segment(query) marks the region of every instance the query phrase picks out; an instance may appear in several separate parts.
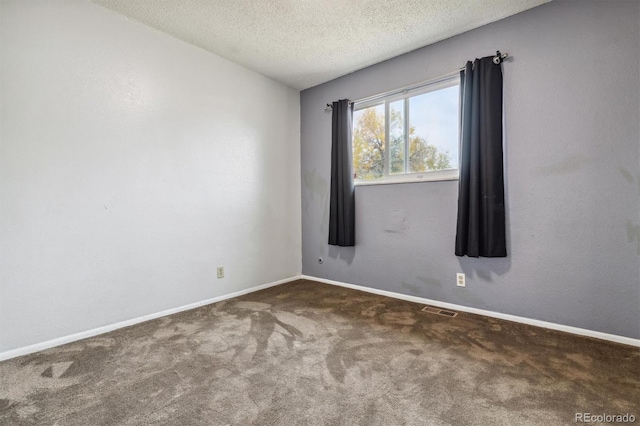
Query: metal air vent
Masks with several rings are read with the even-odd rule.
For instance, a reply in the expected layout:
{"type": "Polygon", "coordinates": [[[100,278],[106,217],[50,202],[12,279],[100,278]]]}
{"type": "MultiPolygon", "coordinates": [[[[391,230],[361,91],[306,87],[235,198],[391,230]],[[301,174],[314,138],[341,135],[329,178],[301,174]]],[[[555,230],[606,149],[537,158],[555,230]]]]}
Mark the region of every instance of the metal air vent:
{"type": "Polygon", "coordinates": [[[456,312],[445,310],[438,308],[429,306],[425,306],[421,311],[448,317],[455,317],[459,314],[456,312]]]}

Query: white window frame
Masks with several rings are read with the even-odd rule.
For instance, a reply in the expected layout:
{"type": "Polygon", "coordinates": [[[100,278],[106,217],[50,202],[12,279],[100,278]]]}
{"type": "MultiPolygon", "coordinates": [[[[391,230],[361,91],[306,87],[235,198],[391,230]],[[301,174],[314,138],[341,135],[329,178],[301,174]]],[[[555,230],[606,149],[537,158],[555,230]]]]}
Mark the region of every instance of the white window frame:
{"type": "MultiPolygon", "coordinates": [[[[354,102],[354,111],[385,104],[385,154],[389,152],[389,103],[404,99],[404,109],[405,165],[409,164],[408,158],[407,139],[409,131],[409,99],[412,97],[460,85],[459,74],[449,75],[438,79],[425,82],[360,100],[354,102]]],[[[384,177],[370,180],[354,179],[355,186],[360,186],[436,181],[459,180],[459,168],[410,173],[389,174],[391,160],[389,155],[385,155],[384,177]]],[[[458,134],[460,134],[460,119],[458,110],[458,134]]],[[[458,139],[458,157],[460,154],[459,137],[458,139]]]]}

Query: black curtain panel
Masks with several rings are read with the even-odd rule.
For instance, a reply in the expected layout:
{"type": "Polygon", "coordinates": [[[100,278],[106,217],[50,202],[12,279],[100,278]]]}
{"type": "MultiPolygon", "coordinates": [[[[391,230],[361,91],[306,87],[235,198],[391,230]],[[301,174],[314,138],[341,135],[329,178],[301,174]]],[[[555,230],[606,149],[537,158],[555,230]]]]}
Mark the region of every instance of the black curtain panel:
{"type": "Polygon", "coordinates": [[[347,100],[341,100],[332,104],[332,136],[330,214],[329,221],[329,244],[339,246],[355,246],[355,205],[352,152],[352,133],[353,105],[347,100]]]}
{"type": "Polygon", "coordinates": [[[485,57],[466,64],[465,70],[461,72],[461,147],[457,226],[455,249],[455,256],[484,257],[506,257],[506,236],[504,193],[502,110],[503,82],[501,65],[493,63],[493,57],[485,57]]]}

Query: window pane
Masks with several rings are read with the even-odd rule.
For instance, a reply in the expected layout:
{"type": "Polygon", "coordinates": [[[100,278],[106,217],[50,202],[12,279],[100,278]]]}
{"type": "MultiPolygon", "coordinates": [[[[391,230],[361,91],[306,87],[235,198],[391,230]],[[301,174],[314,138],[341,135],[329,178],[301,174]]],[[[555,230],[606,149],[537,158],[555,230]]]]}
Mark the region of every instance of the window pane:
{"type": "Polygon", "coordinates": [[[354,112],[353,121],[353,157],[355,178],[367,180],[376,179],[384,177],[385,149],[385,109],[384,104],[362,109],[354,112]]]}
{"type": "Polygon", "coordinates": [[[455,86],[435,91],[409,98],[409,140],[409,166],[410,172],[420,172],[432,170],[454,169],[458,168],[458,122],[459,86],[455,86]]]}
{"type": "Polygon", "coordinates": [[[404,110],[404,99],[389,103],[389,134],[390,174],[406,173],[405,160],[404,120],[405,117],[404,110]]]}

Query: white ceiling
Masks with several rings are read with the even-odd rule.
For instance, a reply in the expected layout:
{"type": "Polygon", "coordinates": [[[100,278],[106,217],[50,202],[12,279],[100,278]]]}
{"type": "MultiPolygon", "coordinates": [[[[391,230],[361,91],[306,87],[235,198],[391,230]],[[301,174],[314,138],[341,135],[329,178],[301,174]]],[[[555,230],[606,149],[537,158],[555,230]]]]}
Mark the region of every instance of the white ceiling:
{"type": "Polygon", "coordinates": [[[123,15],[209,51],[296,89],[305,89],[382,61],[470,30],[545,3],[551,0],[110,0],[91,0],[123,15]]]}

